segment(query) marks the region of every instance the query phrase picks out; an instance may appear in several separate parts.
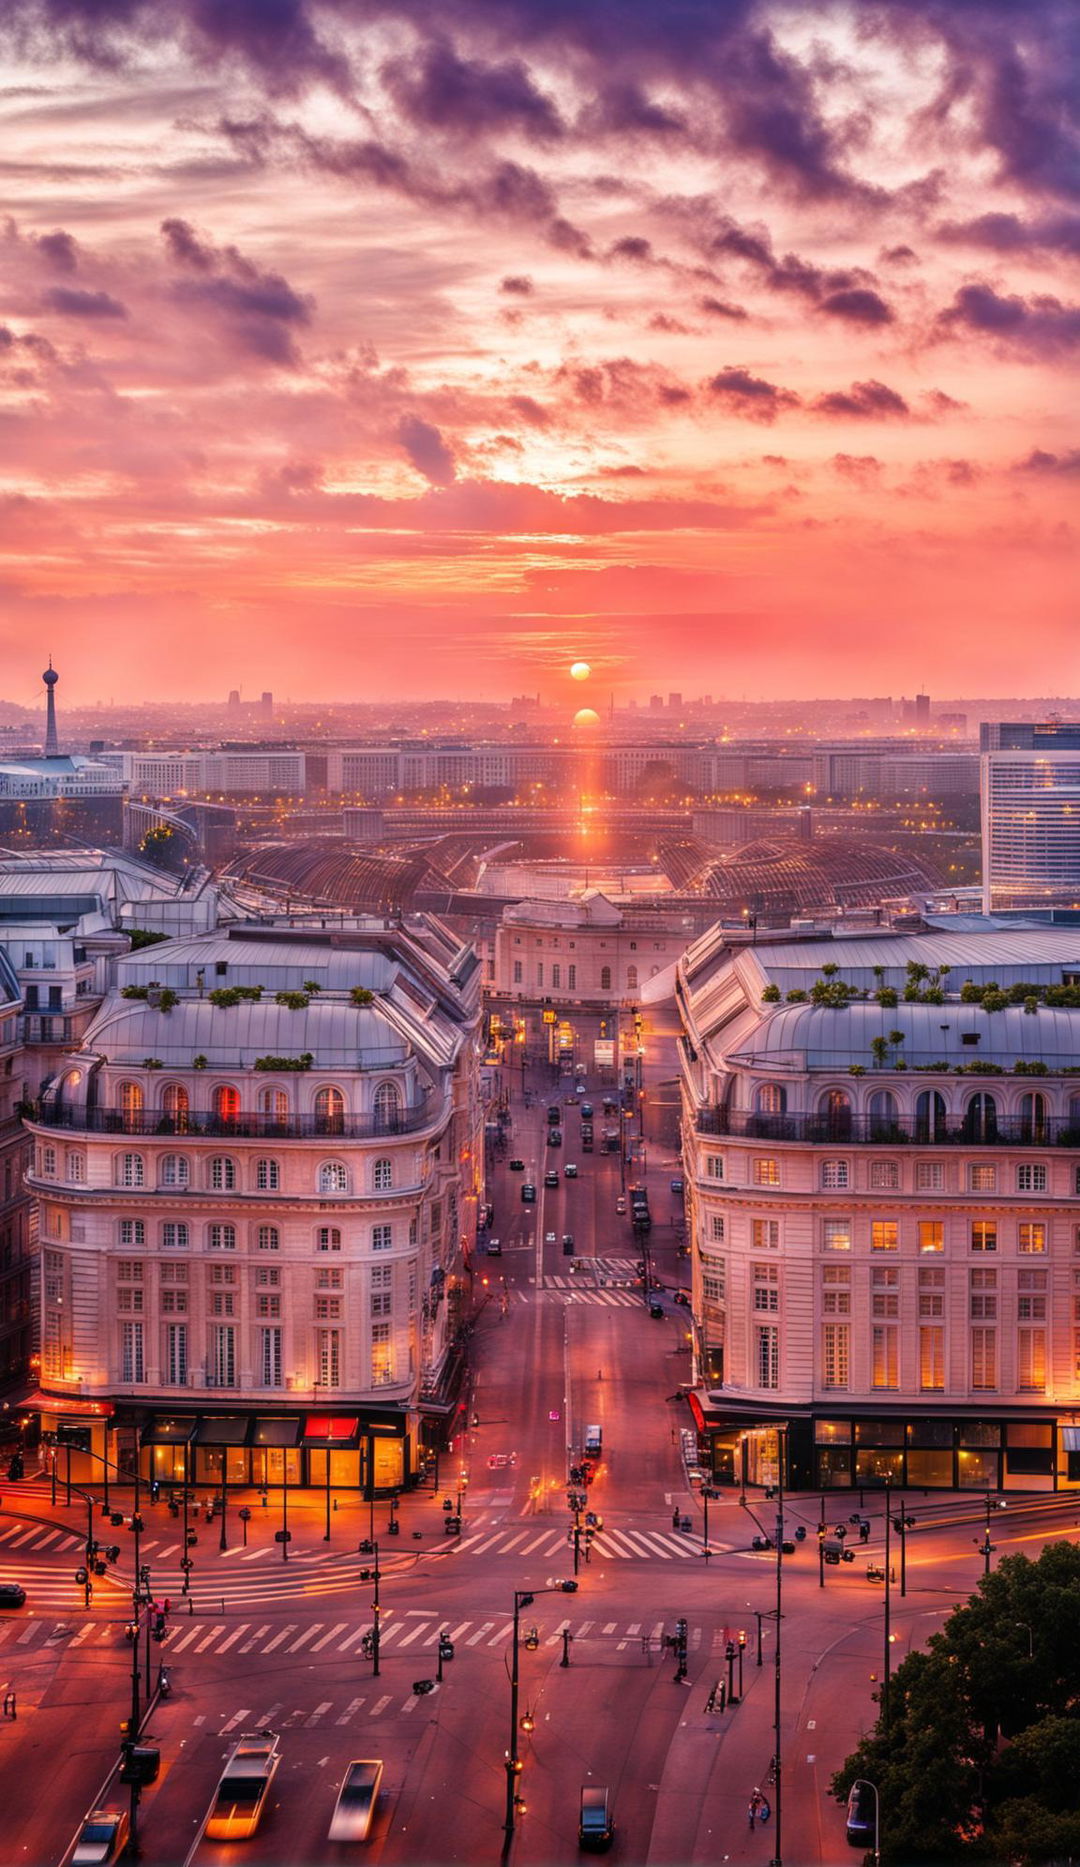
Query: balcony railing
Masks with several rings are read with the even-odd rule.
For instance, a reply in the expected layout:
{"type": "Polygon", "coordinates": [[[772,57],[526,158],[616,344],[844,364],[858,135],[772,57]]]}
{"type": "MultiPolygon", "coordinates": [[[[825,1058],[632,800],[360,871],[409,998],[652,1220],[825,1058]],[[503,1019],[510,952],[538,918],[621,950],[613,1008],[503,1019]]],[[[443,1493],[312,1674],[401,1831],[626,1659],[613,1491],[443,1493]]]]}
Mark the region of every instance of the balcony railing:
{"type": "Polygon", "coordinates": [[[961,1118],[925,1121],[905,1115],[890,1121],[857,1112],[845,1117],[807,1114],[768,1115],[752,1111],[705,1109],[697,1111],[694,1120],[696,1132],[704,1136],[744,1138],[770,1142],[797,1142],[833,1145],[1027,1147],[1045,1148],[1052,1146],[1080,1149],[1080,1125],[1066,1117],[1048,1117],[1039,1123],[1001,1118],[994,1122],[961,1118]]]}
{"type": "Polygon", "coordinates": [[[28,1119],[46,1128],[125,1137],[174,1137],[187,1140],[286,1139],[357,1140],[408,1134],[426,1127],[435,1118],[437,1099],[429,1096],[422,1103],[402,1109],[396,1116],[360,1115],[337,1118],[295,1114],[284,1117],[244,1111],[231,1118],[208,1113],[193,1112],[175,1117],[156,1111],[126,1113],[109,1109],[92,1109],[47,1105],[28,1119]]]}

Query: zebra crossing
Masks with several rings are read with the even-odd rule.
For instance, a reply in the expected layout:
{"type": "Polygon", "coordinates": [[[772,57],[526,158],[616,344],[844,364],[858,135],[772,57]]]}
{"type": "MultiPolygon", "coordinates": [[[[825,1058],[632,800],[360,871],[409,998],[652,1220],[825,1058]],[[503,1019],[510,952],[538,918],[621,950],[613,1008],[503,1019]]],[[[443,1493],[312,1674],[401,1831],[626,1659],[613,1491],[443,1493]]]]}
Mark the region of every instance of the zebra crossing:
{"type": "Polygon", "coordinates": [[[583,1257],[577,1261],[579,1268],[571,1274],[551,1272],[543,1276],[541,1289],[564,1299],[604,1307],[641,1308],[642,1300],[638,1279],[640,1261],[635,1258],[613,1257],[583,1257]]]}
{"type": "MultiPolygon", "coordinates": [[[[327,1665],[339,1657],[361,1660],[363,1639],[372,1630],[372,1620],[350,1620],[266,1622],[256,1615],[232,1625],[220,1615],[195,1619],[173,1613],[164,1645],[154,1650],[171,1664],[185,1664],[197,1659],[234,1661],[254,1655],[306,1662],[315,1657],[327,1665]]],[[[385,1610],[380,1617],[380,1654],[437,1657],[434,1650],[443,1631],[457,1648],[473,1651],[504,1648],[512,1638],[513,1620],[502,1615],[454,1621],[453,1615],[431,1609],[385,1610]]],[[[123,1617],[108,1620],[90,1619],[78,1625],[41,1618],[0,1623],[0,1675],[25,1651],[55,1647],[86,1654],[124,1646],[123,1617]]],[[[564,1630],[576,1646],[600,1641],[608,1651],[660,1652],[666,1623],[649,1617],[630,1623],[600,1618],[538,1619],[534,1624],[542,1650],[561,1646],[564,1630]]],[[[696,1625],[689,1632],[690,1651],[713,1652],[724,1642],[724,1629],[696,1625]]],[[[259,1727],[272,1721],[267,1715],[256,1719],[259,1727]]],[[[250,1713],[235,1714],[241,1720],[250,1713]]]]}
{"type": "Polygon", "coordinates": [[[23,1555],[47,1551],[50,1556],[85,1547],[85,1538],[64,1529],[39,1522],[28,1523],[25,1519],[16,1519],[0,1528],[0,1560],[10,1551],[18,1549],[23,1555]]]}
{"type": "MultiPolygon", "coordinates": [[[[614,1560],[662,1560],[699,1559],[701,1547],[696,1535],[606,1526],[594,1534],[590,1558],[592,1562],[614,1560]]],[[[449,1559],[467,1552],[477,1556],[514,1554],[516,1558],[535,1557],[539,1559],[565,1553],[571,1545],[567,1530],[548,1527],[538,1531],[534,1518],[526,1529],[503,1526],[497,1530],[487,1529],[464,1535],[442,1554],[449,1559]]],[[[711,1540],[710,1547],[714,1554],[727,1553],[732,1545],[711,1540]]]]}

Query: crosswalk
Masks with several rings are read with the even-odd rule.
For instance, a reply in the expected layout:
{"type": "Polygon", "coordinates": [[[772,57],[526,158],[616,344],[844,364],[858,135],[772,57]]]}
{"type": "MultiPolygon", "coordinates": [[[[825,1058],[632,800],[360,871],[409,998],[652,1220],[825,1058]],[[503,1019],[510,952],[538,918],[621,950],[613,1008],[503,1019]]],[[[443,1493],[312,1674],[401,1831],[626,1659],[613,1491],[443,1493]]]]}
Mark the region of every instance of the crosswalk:
{"type": "MultiPolygon", "coordinates": [[[[590,1560],[594,1563],[610,1560],[675,1560],[700,1558],[701,1544],[695,1535],[607,1526],[593,1537],[590,1560]]],[[[565,1555],[572,1546],[565,1527],[560,1530],[549,1527],[538,1532],[534,1518],[526,1529],[503,1526],[496,1530],[480,1530],[456,1540],[444,1553],[446,1557],[513,1554],[517,1557],[553,1557],[561,1551],[565,1555]]],[[[726,1553],[732,1546],[712,1540],[710,1546],[714,1554],[726,1553]]]]}
{"type": "MultiPolygon", "coordinates": [[[[165,1643],[153,1651],[171,1665],[182,1666],[199,1659],[236,1661],[254,1655],[330,1663],[337,1657],[364,1659],[362,1642],[373,1621],[344,1618],[322,1621],[265,1622],[256,1616],[234,1623],[221,1616],[193,1618],[173,1613],[165,1643]]],[[[433,1609],[412,1609],[399,1613],[388,1607],[381,1616],[380,1654],[436,1658],[435,1650],[441,1631],[462,1651],[503,1648],[512,1640],[513,1620],[503,1614],[459,1620],[433,1609]]],[[[96,1652],[124,1646],[123,1619],[89,1619],[78,1624],[42,1618],[0,1623],[0,1675],[23,1651],[63,1646],[67,1651],[96,1652]]],[[[542,1650],[561,1646],[564,1633],[584,1650],[593,1642],[617,1652],[631,1650],[643,1656],[646,1642],[653,1657],[662,1650],[662,1635],[670,1630],[663,1621],[648,1617],[629,1623],[599,1618],[536,1619],[528,1629],[535,1627],[542,1650]]],[[[715,1652],[727,1637],[723,1628],[697,1625],[688,1630],[690,1651],[715,1652]]],[[[256,1719],[257,1728],[272,1722],[268,1715],[256,1719]]]]}
{"type": "Polygon", "coordinates": [[[23,1555],[47,1551],[50,1556],[85,1547],[85,1538],[58,1527],[39,1523],[28,1524],[25,1520],[17,1519],[0,1527],[0,1561],[10,1551],[19,1550],[23,1555]]]}

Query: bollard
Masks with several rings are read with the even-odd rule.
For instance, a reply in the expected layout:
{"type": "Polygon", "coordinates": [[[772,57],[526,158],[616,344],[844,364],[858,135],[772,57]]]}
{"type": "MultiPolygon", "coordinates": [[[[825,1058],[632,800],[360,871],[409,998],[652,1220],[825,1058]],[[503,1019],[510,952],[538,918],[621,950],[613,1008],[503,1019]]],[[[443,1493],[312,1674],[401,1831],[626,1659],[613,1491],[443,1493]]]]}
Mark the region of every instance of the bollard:
{"type": "Polygon", "coordinates": [[[16,1695],[14,1691],[9,1691],[4,1695],[3,1706],[3,1715],[5,1719],[15,1720],[17,1716],[16,1705],[16,1695]]]}

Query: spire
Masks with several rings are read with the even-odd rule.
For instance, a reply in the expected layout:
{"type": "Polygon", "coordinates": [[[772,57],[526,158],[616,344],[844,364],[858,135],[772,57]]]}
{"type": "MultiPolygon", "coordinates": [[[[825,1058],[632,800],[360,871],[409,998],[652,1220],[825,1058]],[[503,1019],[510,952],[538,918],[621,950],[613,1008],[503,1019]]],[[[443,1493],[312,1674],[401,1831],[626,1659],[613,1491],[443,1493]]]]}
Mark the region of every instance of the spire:
{"type": "Polygon", "coordinates": [[[47,718],[44,757],[49,758],[59,756],[57,735],[54,691],[60,675],[53,669],[50,655],[48,667],[42,677],[47,689],[47,718]]]}

